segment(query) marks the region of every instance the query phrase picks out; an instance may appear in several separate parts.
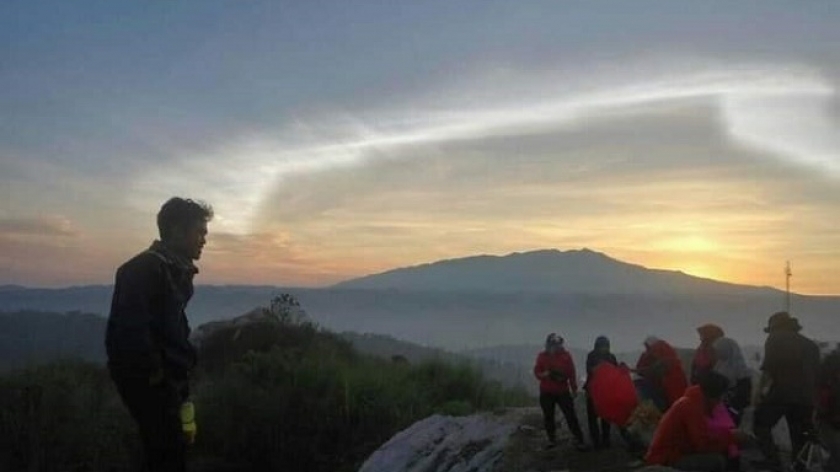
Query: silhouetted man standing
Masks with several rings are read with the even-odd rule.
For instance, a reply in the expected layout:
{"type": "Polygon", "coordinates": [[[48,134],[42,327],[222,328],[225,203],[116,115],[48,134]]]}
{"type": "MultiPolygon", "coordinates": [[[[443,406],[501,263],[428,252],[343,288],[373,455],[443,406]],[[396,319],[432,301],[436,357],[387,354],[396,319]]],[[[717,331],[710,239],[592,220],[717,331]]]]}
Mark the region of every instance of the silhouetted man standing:
{"type": "Polygon", "coordinates": [[[820,355],[818,346],[811,340],[800,334],[801,327],[797,319],[786,312],[777,312],[770,317],[765,331],[769,334],[765,344],[761,385],[759,391],[761,396],[754,414],[754,431],[767,462],[763,465],[769,468],[781,470],[781,466],[778,451],[773,441],[771,430],[783,416],[787,421],[792,445],[792,458],[794,462],[805,442],[805,433],[813,430],[812,417],[817,398],[818,375],[820,364],[820,355]]]}
{"type": "Polygon", "coordinates": [[[190,329],[184,310],[193,293],[193,277],[198,271],[192,261],[199,259],[213,212],[210,206],[190,200],[174,197],[162,206],[157,216],[160,239],[149,248],[122,265],[117,271],[106,335],[106,344],[109,370],[124,403],[137,423],[144,448],[147,468],[152,471],[184,471],[186,444],[178,411],[188,395],[188,377],[196,361],[195,351],[189,340],[190,329]]]}

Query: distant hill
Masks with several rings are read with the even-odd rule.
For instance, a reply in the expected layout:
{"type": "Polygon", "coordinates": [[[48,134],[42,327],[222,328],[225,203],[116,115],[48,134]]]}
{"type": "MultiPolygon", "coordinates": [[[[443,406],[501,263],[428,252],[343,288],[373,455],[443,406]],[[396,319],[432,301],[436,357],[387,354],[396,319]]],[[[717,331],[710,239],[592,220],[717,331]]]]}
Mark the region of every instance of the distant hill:
{"type": "Polygon", "coordinates": [[[20,311],[12,313],[0,313],[0,371],[23,367],[69,357],[97,362],[105,362],[104,336],[106,323],[104,318],[90,313],[72,312],[63,314],[32,311],[20,311]]]}
{"type": "MultiPolygon", "coordinates": [[[[0,368],[0,372],[41,364],[65,358],[74,358],[99,363],[106,362],[104,342],[106,319],[98,315],[77,312],[55,313],[32,311],[20,311],[12,313],[0,313],[0,368]]],[[[392,360],[399,357],[412,364],[433,360],[438,360],[453,364],[470,363],[482,371],[488,378],[500,381],[504,385],[529,387],[517,365],[475,355],[460,355],[438,348],[428,347],[380,334],[346,331],[334,335],[334,339],[342,339],[352,345],[355,350],[361,353],[392,360]]],[[[200,333],[212,331],[215,326],[234,326],[230,323],[210,322],[193,329],[194,338],[200,333]]],[[[245,326],[249,317],[257,321],[263,319],[255,315],[259,310],[255,309],[236,318],[247,321],[235,326],[245,326]]],[[[205,366],[213,359],[201,359],[201,364],[205,366]]],[[[198,339],[194,339],[198,346],[202,342],[198,339]]],[[[270,339],[271,345],[277,341],[270,339]]]]}
{"type": "MultiPolygon", "coordinates": [[[[187,311],[192,328],[216,320],[227,319],[268,303],[274,296],[287,292],[298,298],[311,318],[320,325],[335,332],[349,331],[382,334],[424,345],[455,351],[496,345],[541,343],[547,332],[562,332],[570,347],[588,349],[596,336],[602,334],[610,336],[616,350],[636,350],[646,335],[654,334],[682,346],[695,346],[697,338],[695,327],[708,322],[718,323],[743,344],[762,345],[766,335],[762,330],[770,314],[784,307],[784,295],[779,293],[750,295],[606,295],[531,293],[494,293],[352,289],[304,289],[265,287],[199,285],[187,311]]],[[[62,313],[77,311],[107,316],[111,289],[106,286],[53,289],[22,289],[0,292],[0,312],[35,311],[62,313]]],[[[819,297],[795,295],[790,298],[794,314],[800,319],[808,336],[827,341],[840,341],[840,297],[819,297]]]]}
{"type": "MultiPolygon", "coordinates": [[[[785,293],[768,287],[745,286],[694,277],[675,271],[650,269],[620,261],[587,249],[572,251],[546,250],[500,256],[477,256],[401,269],[345,282],[329,288],[300,288],[230,285],[198,285],[186,311],[193,328],[211,321],[227,319],[267,303],[280,293],[290,293],[300,301],[313,321],[335,332],[349,331],[387,335],[421,345],[459,351],[490,346],[541,343],[547,332],[562,332],[570,348],[588,349],[597,334],[610,335],[616,351],[636,351],[646,335],[654,334],[686,348],[697,344],[696,326],[713,321],[742,344],[762,345],[766,335],[762,330],[770,314],[785,307],[785,293]]],[[[54,312],[80,311],[108,316],[112,286],[101,285],[52,289],[5,286],[0,291],[0,313],[24,310],[54,312]]],[[[792,311],[804,325],[806,335],[825,341],[840,340],[840,297],[791,295],[792,311]]]]}
{"type": "Polygon", "coordinates": [[[334,285],[335,289],[368,289],[389,290],[508,293],[513,292],[537,292],[567,294],[608,294],[612,295],[631,294],[638,295],[667,293],[674,295],[771,294],[779,291],[772,288],[733,284],[689,275],[679,271],[652,269],[614,259],[602,253],[587,249],[563,251],[551,249],[497,256],[485,255],[446,260],[398,269],[354,279],[334,285]]]}

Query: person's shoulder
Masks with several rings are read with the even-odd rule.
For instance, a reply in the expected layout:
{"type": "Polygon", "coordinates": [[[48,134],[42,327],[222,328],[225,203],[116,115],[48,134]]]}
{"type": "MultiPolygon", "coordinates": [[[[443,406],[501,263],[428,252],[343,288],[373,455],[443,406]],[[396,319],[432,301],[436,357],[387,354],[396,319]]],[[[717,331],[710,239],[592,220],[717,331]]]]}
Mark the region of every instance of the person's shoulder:
{"type": "Polygon", "coordinates": [[[159,257],[150,251],[143,251],[131,258],[120,266],[117,272],[119,274],[148,274],[158,272],[164,263],[159,257]]]}
{"type": "Polygon", "coordinates": [[[791,333],[791,342],[795,342],[810,350],[815,350],[819,351],[819,347],[817,343],[812,339],[797,332],[793,332],[795,333],[791,333]]]}
{"type": "Polygon", "coordinates": [[[772,347],[788,344],[795,340],[797,333],[786,332],[784,331],[780,331],[778,332],[773,332],[768,335],[765,342],[765,346],[772,347]]]}
{"type": "Polygon", "coordinates": [[[684,395],[674,401],[674,402],[662,415],[660,422],[667,422],[673,424],[674,421],[679,421],[678,419],[687,417],[694,411],[698,410],[698,405],[702,405],[702,403],[698,403],[695,399],[689,396],[684,395]]]}

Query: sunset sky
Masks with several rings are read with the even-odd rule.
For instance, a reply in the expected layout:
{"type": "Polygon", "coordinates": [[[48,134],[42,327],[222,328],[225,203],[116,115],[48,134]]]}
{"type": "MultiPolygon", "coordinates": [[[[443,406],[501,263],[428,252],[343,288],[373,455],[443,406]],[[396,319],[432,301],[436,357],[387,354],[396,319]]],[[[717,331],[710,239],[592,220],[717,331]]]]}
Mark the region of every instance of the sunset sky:
{"type": "Polygon", "coordinates": [[[809,294],[840,294],[840,2],[524,1],[216,1],[8,1],[0,10],[0,285],[61,286],[112,282],[115,267],[156,238],[155,213],[173,195],[205,200],[216,209],[197,282],[318,286],[397,267],[477,254],[499,254],[545,248],[591,248],[628,262],[740,283],[784,287],[784,261],[793,265],[792,290],[809,294]]]}

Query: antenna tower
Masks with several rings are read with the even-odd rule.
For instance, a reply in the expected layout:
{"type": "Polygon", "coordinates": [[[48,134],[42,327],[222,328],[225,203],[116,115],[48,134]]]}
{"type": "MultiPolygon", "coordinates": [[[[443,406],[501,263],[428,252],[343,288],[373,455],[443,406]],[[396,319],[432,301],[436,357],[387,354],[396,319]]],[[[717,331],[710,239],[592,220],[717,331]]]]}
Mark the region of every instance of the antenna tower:
{"type": "Polygon", "coordinates": [[[785,306],[785,310],[790,314],[790,280],[792,276],[791,266],[790,265],[790,261],[787,261],[785,268],[786,285],[785,306]]]}

